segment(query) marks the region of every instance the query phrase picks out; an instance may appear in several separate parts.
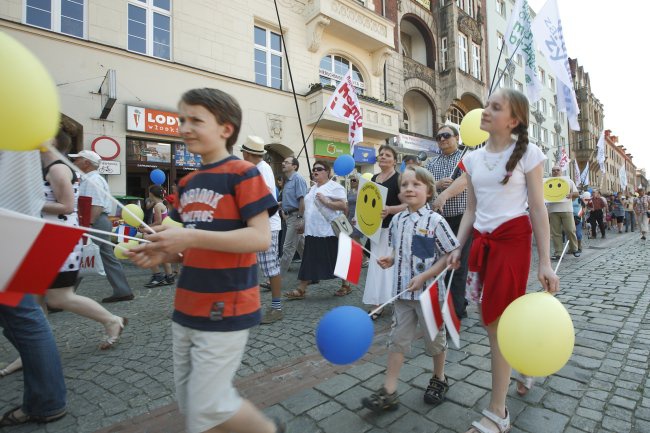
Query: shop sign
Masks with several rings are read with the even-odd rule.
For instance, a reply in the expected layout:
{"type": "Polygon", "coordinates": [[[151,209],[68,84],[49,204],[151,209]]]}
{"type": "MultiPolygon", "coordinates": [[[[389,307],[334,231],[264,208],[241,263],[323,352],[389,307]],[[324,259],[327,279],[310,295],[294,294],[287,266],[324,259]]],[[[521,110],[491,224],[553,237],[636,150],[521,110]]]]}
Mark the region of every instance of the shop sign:
{"type": "Polygon", "coordinates": [[[374,147],[367,147],[356,145],[353,156],[356,163],[367,164],[376,164],[376,153],[374,147]]]}
{"type": "MultiPolygon", "coordinates": [[[[338,74],[334,72],[321,68],[319,70],[319,75],[336,81],[339,82],[343,79],[344,75],[338,74]]],[[[365,90],[366,87],[364,83],[353,79],[352,83],[354,87],[360,89],[365,90]]]]}
{"type": "Polygon", "coordinates": [[[314,152],[315,156],[328,159],[335,159],[340,156],[345,154],[350,155],[350,147],[348,143],[337,142],[328,140],[320,139],[314,139],[314,152]]]}
{"type": "Polygon", "coordinates": [[[396,142],[398,146],[408,149],[419,151],[431,152],[440,153],[438,145],[436,141],[414,136],[410,135],[403,134],[399,134],[396,138],[396,142]]]}
{"type": "Polygon", "coordinates": [[[119,161],[102,160],[98,169],[99,173],[105,175],[117,175],[121,174],[121,165],[119,161]]]}
{"type": "Polygon", "coordinates": [[[127,106],[127,130],[159,135],[175,136],[179,137],[179,121],[177,113],[157,110],[143,107],[131,106],[127,106]]]}
{"type": "Polygon", "coordinates": [[[201,163],[201,156],[192,153],[188,151],[185,144],[181,143],[176,143],[175,146],[174,162],[177,167],[190,168],[196,168],[200,167],[201,163]]]}

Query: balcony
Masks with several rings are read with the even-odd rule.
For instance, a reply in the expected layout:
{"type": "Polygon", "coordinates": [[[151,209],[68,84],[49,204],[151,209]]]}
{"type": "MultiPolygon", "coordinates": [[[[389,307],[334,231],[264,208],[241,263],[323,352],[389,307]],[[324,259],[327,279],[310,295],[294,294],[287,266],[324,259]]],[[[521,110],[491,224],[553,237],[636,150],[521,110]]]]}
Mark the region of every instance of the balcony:
{"type": "MultiPolygon", "coordinates": [[[[381,140],[395,136],[399,134],[399,111],[390,104],[386,103],[363,96],[359,96],[363,117],[363,130],[364,138],[378,139],[381,140]]],[[[313,127],[330,98],[334,89],[330,86],[324,88],[316,84],[306,96],[307,108],[307,114],[305,117],[305,126],[313,127]]],[[[321,127],[334,130],[347,132],[349,127],[348,122],[330,115],[326,110],[318,124],[321,127]]]]}
{"type": "Polygon", "coordinates": [[[383,51],[394,48],[394,23],[378,15],[358,2],[347,0],[313,0],[308,2],[304,13],[308,30],[308,47],[311,52],[318,52],[322,35],[324,31],[336,37],[353,43],[359,47],[372,53],[379,51],[383,51]]]}
{"type": "Polygon", "coordinates": [[[407,57],[403,57],[404,81],[405,81],[411,78],[416,78],[421,80],[425,82],[431,86],[433,90],[437,89],[436,84],[436,75],[435,71],[424,65],[407,57]]]}

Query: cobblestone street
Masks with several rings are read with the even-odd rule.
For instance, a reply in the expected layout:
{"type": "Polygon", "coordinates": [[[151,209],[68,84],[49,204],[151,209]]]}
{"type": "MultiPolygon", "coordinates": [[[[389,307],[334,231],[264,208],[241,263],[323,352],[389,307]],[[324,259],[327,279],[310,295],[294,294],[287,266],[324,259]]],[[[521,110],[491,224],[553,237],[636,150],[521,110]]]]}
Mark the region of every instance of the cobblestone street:
{"type": "MultiPolygon", "coordinates": [[[[433,409],[421,400],[430,376],[431,359],[426,356],[419,340],[401,372],[399,388],[401,406],[398,410],[377,416],[362,408],[359,400],[381,386],[386,362],[385,344],[390,326],[390,313],[377,320],[375,341],[368,355],[352,366],[335,367],[321,359],[314,346],[314,328],[324,313],[337,305],[360,305],[361,289],[344,298],[332,296],[339,283],[332,281],[310,287],[306,301],[283,302],[285,320],[253,329],[237,380],[240,391],[269,413],[287,421],[289,433],[464,432],[487,404],[491,385],[489,351],[486,334],[474,309],[463,323],[460,350],[449,348],[446,371],[451,384],[446,402],[433,409]]],[[[650,345],[650,284],[649,279],[650,245],[639,240],[637,233],[623,234],[608,233],[608,239],[586,240],[582,258],[566,257],[560,266],[561,292],[558,297],[569,310],[576,330],[576,345],[569,363],[554,376],[540,379],[526,397],[518,397],[512,385],[508,402],[515,433],[650,432],[650,379],[646,378],[650,345]]],[[[97,347],[101,337],[101,325],[65,312],[49,316],[60,349],[68,391],[69,413],[65,419],[49,425],[12,428],[10,432],[183,432],[183,422],[174,402],[170,327],[173,287],[141,289],[150,275],[127,264],[127,275],[136,295],[135,301],[108,305],[108,309],[131,320],[115,350],[102,353],[97,347]]],[[[1,380],[0,408],[3,412],[19,404],[22,393],[22,374],[14,374],[1,380]]],[[[79,292],[98,300],[111,294],[106,279],[94,276],[83,281],[79,292]]],[[[0,367],[17,356],[4,337],[0,341],[0,367]]],[[[294,287],[298,264],[293,265],[284,290],[294,287]]],[[[538,290],[534,263],[528,290],[538,290]]],[[[264,291],[263,300],[268,306],[270,294],[264,291]]]]}

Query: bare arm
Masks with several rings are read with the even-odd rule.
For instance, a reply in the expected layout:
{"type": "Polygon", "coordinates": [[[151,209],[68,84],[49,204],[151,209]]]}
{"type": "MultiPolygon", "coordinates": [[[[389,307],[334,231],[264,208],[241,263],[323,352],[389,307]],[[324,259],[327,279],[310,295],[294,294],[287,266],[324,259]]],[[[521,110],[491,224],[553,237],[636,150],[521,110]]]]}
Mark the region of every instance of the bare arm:
{"type": "Polygon", "coordinates": [[[414,291],[418,290],[422,288],[426,281],[437,276],[447,268],[447,263],[449,254],[445,254],[438,259],[434,265],[422,273],[414,277],[409,283],[407,290],[410,291],[414,291]]]}
{"type": "Polygon", "coordinates": [[[458,196],[467,188],[468,182],[466,173],[462,173],[462,175],[454,180],[449,187],[442,191],[434,201],[432,207],[433,210],[441,210],[448,199],[458,196]]]}
{"type": "Polygon", "coordinates": [[[54,195],[56,202],[46,202],[43,207],[42,212],[50,214],[68,214],[73,212],[75,203],[73,187],[71,183],[72,177],[72,173],[69,168],[61,164],[56,164],[51,167],[45,179],[49,182],[54,195]]]}
{"type": "Polygon", "coordinates": [[[452,268],[457,269],[460,265],[460,258],[462,249],[470,235],[476,218],[476,196],[471,182],[471,178],[467,173],[467,206],[459,227],[457,238],[460,244],[460,247],[449,254],[447,262],[452,268]]]}

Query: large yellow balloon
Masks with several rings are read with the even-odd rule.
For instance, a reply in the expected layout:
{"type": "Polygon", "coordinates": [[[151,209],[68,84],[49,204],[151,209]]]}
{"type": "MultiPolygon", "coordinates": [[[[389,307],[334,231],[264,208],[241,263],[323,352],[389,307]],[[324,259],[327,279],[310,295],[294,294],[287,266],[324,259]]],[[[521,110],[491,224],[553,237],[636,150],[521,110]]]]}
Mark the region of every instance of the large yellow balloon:
{"type": "Polygon", "coordinates": [[[117,244],[114,248],[114,253],[115,257],[121,260],[127,259],[128,257],[124,255],[125,251],[121,248],[130,249],[139,244],[138,241],[132,240],[130,240],[130,241],[117,244]]]}
{"type": "Polygon", "coordinates": [[[513,368],[525,375],[541,377],[550,375],[558,371],[566,364],[572,353],[575,340],[573,323],[567,310],[555,297],[546,292],[529,293],[519,298],[510,304],[501,317],[498,326],[497,334],[499,347],[504,357],[513,368]]]}
{"type": "Polygon", "coordinates": [[[480,129],[481,117],[484,109],[474,109],[467,113],[463,118],[460,125],[460,136],[464,145],[470,147],[475,147],[484,142],[489,138],[489,133],[480,129]]]}
{"type": "Polygon", "coordinates": [[[174,227],[178,227],[183,228],[183,223],[174,220],[169,216],[168,216],[163,219],[161,224],[164,225],[166,225],[174,227]]]}
{"type": "Polygon", "coordinates": [[[59,127],[59,101],[56,86],[49,74],[41,63],[30,51],[17,41],[5,33],[0,32],[0,58],[2,62],[0,69],[0,150],[26,151],[37,149],[46,141],[55,135],[59,127]]]}
{"type": "MultiPolygon", "coordinates": [[[[132,216],[125,210],[123,208],[122,213],[122,218],[124,219],[125,223],[136,228],[143,224],[132,216]]],[[[140,206],[133,204],[129,204],[124,207],[129,210],[134,214],[141,220],[142,220],[144,216],[144,212],[140,206]]]]}

